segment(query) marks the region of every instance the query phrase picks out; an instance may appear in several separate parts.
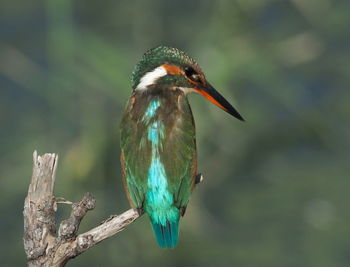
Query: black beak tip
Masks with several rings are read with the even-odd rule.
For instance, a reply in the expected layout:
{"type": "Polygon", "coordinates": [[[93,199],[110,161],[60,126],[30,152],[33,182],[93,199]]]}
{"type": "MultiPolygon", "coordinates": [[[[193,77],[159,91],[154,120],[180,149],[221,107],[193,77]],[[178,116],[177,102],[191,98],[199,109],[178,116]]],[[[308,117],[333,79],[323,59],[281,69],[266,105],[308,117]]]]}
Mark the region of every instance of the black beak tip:
{"type": "Polygon", "coordinates": [[[206,92],[205,93],[204,96],[210,100],[212,102],[221,108],[234,117],[241,121],[245,121],[243,118],[233,106],[218,92],[208,83],[206,84],[208,85],[200,87],[202,91],[206,92]],[[216,101],[212,101],[210,98],[212,98],[216,101]],[[209,99],[207,95],[211,96],[209,99]]]}
{"type": "Polygon", "coordinates": [[[232,115],[234,117],[243,122],[246,120],[234,109],[233,109],[228,112],[228,113],[232,115]]]}
{"type": "Polygon", "coordinates": [[[238,119],[243,122],[245,122],[245,120],[241,115],[238,119]]]}
{"type": "Polygon", "coordinates": [[[245,120],[242,116],[238,114],[239,115],[234,117],[243,122],[245,122],[245,120]]]}

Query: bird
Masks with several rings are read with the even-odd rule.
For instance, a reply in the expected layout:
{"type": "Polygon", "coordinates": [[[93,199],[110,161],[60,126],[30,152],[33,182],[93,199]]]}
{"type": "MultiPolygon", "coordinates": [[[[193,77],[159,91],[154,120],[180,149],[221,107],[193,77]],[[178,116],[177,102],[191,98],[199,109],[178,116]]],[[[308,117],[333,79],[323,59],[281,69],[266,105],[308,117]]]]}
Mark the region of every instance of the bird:
{"type": "Polygon", "coordinates": [[[178,242],[180,216],[184,216],[192,192],[195,186],[202,179],[202,175],[197,173],[197,161],[195,123],[187,95],[194,92],[200,94],[220,108],[243,122],[243,118],[238,112],[207,80],[199,65],[189,56],[184,52],[176,48],[165,46],[160,46],[149,50],[144,54],[132,73],[132,92],[124,111],[120,125],[121,164],[126,195],[131,206],[141,215],[146,213],[150,220],[158,245],[162,248],[174,248],[178,242]]]}

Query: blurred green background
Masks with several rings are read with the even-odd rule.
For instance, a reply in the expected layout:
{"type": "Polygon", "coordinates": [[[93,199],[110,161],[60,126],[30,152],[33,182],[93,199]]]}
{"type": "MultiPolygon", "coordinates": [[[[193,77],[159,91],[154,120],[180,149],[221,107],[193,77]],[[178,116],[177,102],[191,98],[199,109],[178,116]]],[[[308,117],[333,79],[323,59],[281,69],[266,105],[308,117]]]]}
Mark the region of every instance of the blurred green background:
{"type": "MultiPolygon", "coordinates": [[[[177,1],[152,0],[148,1],[125,1],[48,0],[44,1],[0,1],[0,188],[1,192],[0,211],[0,266],[23,266],[25,262],[22,240],[23,229],[22,208],[31,175],[33,151],[58,153],[60,159],[54,195],[74,201],[80,200],[84,192],[91,191],[97,199],[97,208],[86,216],[79,231],[90,229],[112,214],[119,213],[129,208],[123,189],[119,160],[119,120],[131,90],[130,76],[134,66],[146,50],[161,44],[180,48],[195,58],[205,71],[208,79],[240,112],[247,121],[242,123],[226,114],[200,96],[190,96],[196,122],[199,157],[199,169],[204,175],[204,181],[195,191],[181,225],[180,244],[175,250],[158,249],[147,218],[143,217],[124,231],[69,262],[68,266],[207,266],[269,267],[274,266],[321,267],[350,265],[349,159],[350,139],[350,56],[349,49],[350,1],[312,0],[259,0],[177,1]]],[[[69,216],[69,206],[59,206],[58,219],[69,216]]]]}

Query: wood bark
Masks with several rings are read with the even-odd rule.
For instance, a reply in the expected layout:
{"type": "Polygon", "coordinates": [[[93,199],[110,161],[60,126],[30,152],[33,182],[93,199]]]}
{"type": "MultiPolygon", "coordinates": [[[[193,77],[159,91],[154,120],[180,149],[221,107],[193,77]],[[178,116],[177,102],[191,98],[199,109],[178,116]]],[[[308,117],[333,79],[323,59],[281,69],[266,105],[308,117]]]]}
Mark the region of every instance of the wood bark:
{"type": "Polygon", "coordinates": [[[55,154],[46,154],[38,156],[36,150],[33,155],[33,173],[27,196],[25,200],[23,213],[24,217],[24,246],[27,257],[27,262],[29,267],[40,266],[64,266],[68,260],[77,256],[102,241],[125,229],[125,227],[135,221],[139,216],[136,210],[131,209],[119,215],[112,215],[98,226],[82,234],[77,234],[80,222],[88,211],[95,208],[95,200],[91,193],[86,193],[81,201],[73,203],[54,197],[53,193],[56,171],[58,163],[58,156],[55,154]],[[72,211],[69,218],[61,222],[57,232],[56,227],[55,215],[57,208],[57,203],[72,203],[72,211]]]}

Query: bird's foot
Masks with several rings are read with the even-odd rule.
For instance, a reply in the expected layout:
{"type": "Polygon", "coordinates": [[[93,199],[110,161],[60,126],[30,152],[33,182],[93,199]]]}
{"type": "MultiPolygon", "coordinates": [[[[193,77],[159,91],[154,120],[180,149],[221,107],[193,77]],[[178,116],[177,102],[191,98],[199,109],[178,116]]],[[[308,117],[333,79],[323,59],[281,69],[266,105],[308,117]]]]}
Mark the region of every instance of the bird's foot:
{"type": "Polygon", "coordinates": [[[202,174],[200,173],[196,175],[195,179],[195,183],[196,185],[202,182],[204,178],[202,174]]]}

